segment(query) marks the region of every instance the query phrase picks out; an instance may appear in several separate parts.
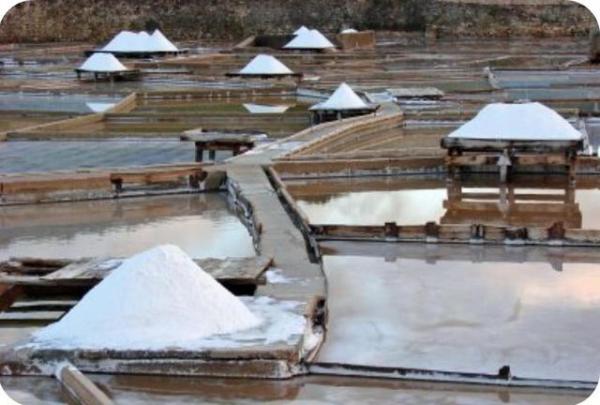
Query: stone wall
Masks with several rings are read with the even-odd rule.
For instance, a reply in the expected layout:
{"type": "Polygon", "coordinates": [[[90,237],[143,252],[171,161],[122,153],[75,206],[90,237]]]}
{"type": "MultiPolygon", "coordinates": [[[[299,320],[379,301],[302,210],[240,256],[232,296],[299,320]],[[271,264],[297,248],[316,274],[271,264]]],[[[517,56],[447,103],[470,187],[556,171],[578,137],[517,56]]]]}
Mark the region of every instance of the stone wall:
{"type": "Polygon", "coordinates": [[[103,42],[122,29],[141,29],[158,26],[173,40],[218,39],[236,40],[252,34],[271,33],[276,34],[289,33],[300,25],[309,25],[327,32],[336,32],[345,27],[382,30],[419,31],[435,30],[441,35],[491,36],[524,35],[548,36],[569,35],[588,35],[595,22],[591,13],[582,6],[568,1],[553,0],[546,6],[521,4],[510,0],[368,0],[109,0],[32,0],[12,8],[0,25],[0,42],[92,41],[103,42]]]}

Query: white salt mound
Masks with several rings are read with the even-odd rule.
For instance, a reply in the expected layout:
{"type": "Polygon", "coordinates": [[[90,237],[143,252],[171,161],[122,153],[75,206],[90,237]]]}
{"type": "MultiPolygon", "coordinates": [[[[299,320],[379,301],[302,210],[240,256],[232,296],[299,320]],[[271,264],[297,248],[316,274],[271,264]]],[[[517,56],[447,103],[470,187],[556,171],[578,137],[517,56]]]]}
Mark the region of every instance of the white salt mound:
{"type": "Polygon", "coordinates": [[[303,25],[294,32],[293,35],[298,36],[296,35],[304,34],[310,31],[307,27],[303,25]]]}
{"type": "Polygon", "coordinates": [[[285,49],[323,49],[332,48],[336,47],[319,31],[315,29],[303,31],[296,35],[289,43],[284,46],[285,49]]]}
{"type": "Polygon", "coordinates": [[[342,83],[326,101],[313,105],[309,110],[341,110],[364,109],[369,107],[365,101],[353,91],[351,87],[345,83],[342,83]]]}
{"type": "Polygon", "coordinates": [[[128,69],[113,55],[109,53],[93,53],[78,69],[91,72],[114,72],[127,71],[128,69]]]}
{"type": "Polygon", "coordinates": [[[138,32],[122,31],[113,38],[103,49],[105,52],[138,52],[142,53],[147,52],[176,52],[178,49],[172,42],[168,40],[160,30],[155,30],[152,35],[151,35],[144,31],[138,32]]]}
{"type": "Polygon", "coordinates": [[[199,267],[178,246],[164,245],[138,254],[125,261],[99,284],[87,293],[80,302],[59,321],[34,334],[34,342],[49,346],[95,349],[133,349],[186,347],[190,342],[213,335],[227,334],[258,326],[261,322],[244,304],[199,267]]]}
{"type": "Polygon", "coordinates": [[[277,59],[270,55],[260,54],[255,57],[239,72],[240,74],[253,75],[269,74],[274,75],[288,75],[293,73],[290,69],[277,59]]]}
{"type": "Polygon", "coordinates": [[[513,104],[496,103],[490,104],[485,107],[471,120],[450,134],[449,138],[455,138],[489,140],[538,140],[561,141],[572,141],[581,140],[583,136],[581,132],[577,130],[565,119],[552,109],[538,102],[531,103],[513,104]]]}

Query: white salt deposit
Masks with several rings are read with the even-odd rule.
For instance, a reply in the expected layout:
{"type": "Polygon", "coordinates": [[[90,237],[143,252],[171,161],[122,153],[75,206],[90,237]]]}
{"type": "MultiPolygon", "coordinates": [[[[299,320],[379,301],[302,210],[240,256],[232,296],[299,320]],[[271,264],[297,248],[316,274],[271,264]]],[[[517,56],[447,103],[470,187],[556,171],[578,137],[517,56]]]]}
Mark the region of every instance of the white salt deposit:
{"type": "Polygon", "coordinates": [[[285,105],[266,105],[250,103],[244,103],[243,105],[246,110],[252,114],[282,114],[286,112],[291,106],[285,105]]]}
{"type": "Polygon", "coordinates": [[[179,49],[175,45],[164,36],[160,30],[155,30],[153,34],[151,35],[144,31],[139,32],[123,31],[116,35],[103,49],[105,52],[124,52],[141,53],[164,52],[175,52],[179,49]]]}
{"type": "Polygon", "coordinates": [[[243,69],[239,71],[240,74],[253,75],[262,75],[266,74],[273,75],[288,75],[294,73],[289,68],[273,56],[264,54],[259,54],[252,59],[243,69]]]}
{"type": "Polygon", "coordinates": [[[233,295],[199,267],[178,246],[164,245],[138,254],[125,261],[99,284],[95,287],[70,311],[59,321],[34,334],[34,341],[44,346],[59,347],[72,347],[94,349],[110,348],[117,349],[153,349],[196,346],[198,341],[211,336],[227,334],[259,326],[262,320],[254,315],[241,300],[233,295]]]}
{"type": "Polygon", "coordinates": [[[307,27],[303,25],[294,32],[293,35],[298,36],[296,35],[304,34],[310,31],[307,27]]]}
{"type": "Polygon", "coordinates": [[[169,40],[168,40],[160,30],[156,29],[148,39],[147,45],[149,50],[156,52],[177,52],[178,48],[169,40]]]}
{"type": "Polygon", "coordinates": [[[540,103],[534,103],[512,104],[496,103],[488,105],[479,112],[477,116],[450,134],[449,138],[455,138],[489,140],[537,140],[560,141],[576,141],[582,139],[582,134],[577,130],[565,119],[555,111],[540,103]]]}
{"type": "Polygon", "coordinates": [[[78,69],[91,72],[119,72],[128,70],[115,56],[109,53],[93,53],[78,69]]]}
{"type": "Polygon", "coordinates": [[[330,97],[325,101],[314,105],[309,109],[314,110],[341,110],[364,109],[369,107],[352,89],[352,88],[345,83],[342,83],[330,97]]]}
{"type": "Polygon", "coordinates": [[[322,33],[314,29],[301,32],[293,39],[289,43],[284,46],[285,49],[322,49],[333,48],[335,47],[322,33]]]}
{"type": "Polygon", "coordinates": [[[106,111],[113,107],[114,107],[115,103],[94,102],[87,102],[86,105],[92,112],[97,113],[105,112],[106,111]]]}

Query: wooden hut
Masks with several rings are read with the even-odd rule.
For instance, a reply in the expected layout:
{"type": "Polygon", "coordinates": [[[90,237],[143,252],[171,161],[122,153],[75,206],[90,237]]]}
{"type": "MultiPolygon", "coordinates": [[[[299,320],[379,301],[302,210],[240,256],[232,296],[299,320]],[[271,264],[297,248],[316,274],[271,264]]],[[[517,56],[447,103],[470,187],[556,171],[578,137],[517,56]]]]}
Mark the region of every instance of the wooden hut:
{"type": "Polygon", "coordinates": [[[129,69],[124,65],[113,55],[109,53],[95,53],[90,56],[81,66],[75,69],[76,74],[78,79],[86,78],[90,78],[94,80],[108,80],[112,81],[117,80],[137,80],[140,76],[140,70],[136,69],[129,69]]]}
{"type": "Polygon", "coordinates": [[[557,166],[567,168],[571,181],[575,179],[578,152],[583,149],[584,138],[581,132],[577,130],[566,120],[553,110],[540,103],[525,103],[513,104],[495,103],[487,106],[480,111],[477,116],[441,140],[441,146],[447,150],[447,164],[451,172],[456,173],[461,167],[494,166],[499,167],[501,180],[505,182],[511,168],[517,166],[557,166]]]}
{"type": "Polygon", "coordinates": [[[342,83],[326,101],[314,105],[310,108],[311,114],[311,122],[314,124],[345,118],[373,113],[379,108],[379,104],[371,104],[367,103],[359,96],[346,83],[342,83]]]}

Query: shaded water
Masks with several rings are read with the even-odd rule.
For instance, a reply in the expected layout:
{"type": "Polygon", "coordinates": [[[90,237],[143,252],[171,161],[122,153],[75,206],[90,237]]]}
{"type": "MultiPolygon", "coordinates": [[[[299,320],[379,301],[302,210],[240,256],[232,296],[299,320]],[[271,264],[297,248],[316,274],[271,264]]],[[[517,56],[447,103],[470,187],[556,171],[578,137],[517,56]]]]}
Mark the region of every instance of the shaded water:
{"type": "Polygon", "coordinates": [[[377,246],[366,244],[346,244],[326,243],[326,252],[340,254],[323,258],[328,284],[329,327],[327,340],[318,357],[318,361],[354,364],[493,374],[505,365],[509,365],[513,376],[521,377],[595,382],[600,372],[600,353],[595,349],[600,335],[600,254],[591,249],[467,247],[457,251],[455,246],[430,247],[418,244],[377,246]]]}
{"type": "MultiPolygon", "coordinates": [[[[144,376],[116,376],[90,375],[93,381],[111,397],[116,404],[182,404],[199,403],[222,404],[236,403],[249,404],[263,403],[284,404],[288,403],[333,404],[380,404],[391,403],[411,405],[434,404],[468,404],[489,405],[512,404],[554,405],[573,405],[584,399],[587,394],[573,391],[529,390],[461,385],[434,384],[379,380],[359,378],[303,377],[282,381],[272,381],[243,379],[195,378],[176,378],[144,376]]],[[[58,382],[50,378],[19,378],[1,377],[0,382],[14,399],[28,405],[63,403],[66,399],[58,382]]]]}
{"type": "Polygon", "coordinates": [[[48,258],[112,257],[127,256],[160,244],[169,243],[176,244],[193,257],[246,257],[255,255],[252,240],[246,229],[234,214],[228,210],[226,197],[219,194],[194,195],[170,196],[35,205],[0,208],[0,260],[5,260],[12,256],[21,256],[48,258]]]}

